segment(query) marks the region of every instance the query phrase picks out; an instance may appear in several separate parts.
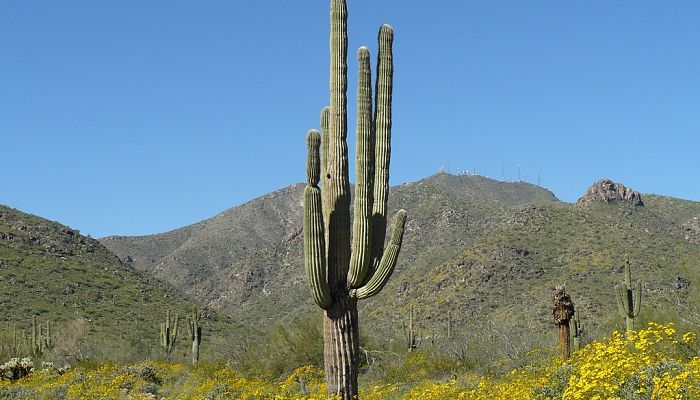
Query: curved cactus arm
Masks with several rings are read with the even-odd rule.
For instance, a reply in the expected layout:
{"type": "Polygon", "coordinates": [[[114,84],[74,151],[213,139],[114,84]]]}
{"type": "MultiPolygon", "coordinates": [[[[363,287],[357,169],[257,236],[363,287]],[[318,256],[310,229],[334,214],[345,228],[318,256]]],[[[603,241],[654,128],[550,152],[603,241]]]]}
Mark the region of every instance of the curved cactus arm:
{"type": "Polygon", "coordinates": [[[357,54],[359,67],[358,78],[357,103],[356,163],[356,176],[353,230],[350,264],[348,274],[348,285],[352,288],[359,287],[364,281],[370,262],[373,197],[374,161],[374,143],[372,129],[372,104],[370,54],[366,47],[360,47],[357,54]]]}
{"type": "Polygon", "coordinates": [[[324,229],[321,195],[321,191],[318,186],[320,174],[320,164],[319,149],[321,138],[317,130],[310,130],[307,135],[307,146],[308,150],[307,161],[307,185],[304,192],[304,249],[306,276],[314,301],[323,309],[330,307],[332,300],[326,278],[326,263],[324,229]]]}
{"type": "Polygon", "coordinates": [[[625,290],[619,285],[615,285],[615,290],[618,309],[622,318],[627,317],[627,308],[626,304],[627,300],[626,290],[625,290]]]}
{"type": "Polygon", "coordinates": [[[351,290],[350,296],[362,299],[377,295],[388,281],[396,265],[401,247],[404,232],[406,217],[406,210],[400,210],[396,215],[390,241],[385,250],[378,267],[368,282],[362,287],[355,290],[351,290]]]}
{"type": "Polygon", "coordinates": [[[375,100],[374,119],[375,139],[374,188],[373,192],[372,251],[370,268],[379,265],[378,261],[382,254],[386,235],[387,213],[387,207],[389,188],[390,145],[391,141],[392,113],[393,67],[393,60],[392,47],[394,34],[391,26],[385,24],[380,28],[378,36],[377,79],[375,86],[375,100]]]}
{"type": "Polygon", "coordinates": [[[641,303],[642,285],[641,281],[638,281],[634,301],[634,308],[632,311],[632,317],[635,318],[639,315],[641,303]]]}

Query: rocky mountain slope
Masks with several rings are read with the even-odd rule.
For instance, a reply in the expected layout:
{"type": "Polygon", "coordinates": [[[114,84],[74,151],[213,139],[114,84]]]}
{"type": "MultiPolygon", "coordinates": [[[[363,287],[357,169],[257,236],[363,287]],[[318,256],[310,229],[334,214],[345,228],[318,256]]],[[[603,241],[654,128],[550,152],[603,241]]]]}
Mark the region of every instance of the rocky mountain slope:
{"type": "MultiPolygon", "coordinates": [[[[71,330],[77,320],[86,321],[87,332],[82,341],[86,357],[126,358],[151,354],[158,356],[159,325],[167,310],[180,314],[184,331],[185,317],[191,312],[194,302],[175,288],[123,263],[96,240],[84,236],[69,227],[0,205],[0,307],[5,311],[0,319],[0,330],[6,333],[16,326],[18,333],[23,329],[29,331],[33,314],[42,322],[49,320],[57,333],[56,340],[77,334],[71,330]]],[[[235,330],[244,330],[227,318],[206,310],[205,327],[210,344],[223,341],[235,330]]],[[[181,348],[186,349],[186,334],[179,334],[181,348]]],[[[203,352],[211,354],[213,349],[204,347],[203,352]]]]}
{"type": "MultiPolygon", "coordinates": [[[[221,309],[235,318],[258,320],[262,316],[268,319],[278,319],[280,309],[289,312],[301,306],[310,310],[302,263],[302,185],[293,185],[224,212],[208,220],[167,233],[140,237],[108,237],[100,240],[104,245],[136,268],[148,271],[182,289],[214,308],[221,309]]],[[[439,174],[424,180],[392,188],[390,199],[390,212],[402,207],[410,213],[404,248],[397,270],[398,279],[407,287],[413,283],[409,275],[421,276],[485,234],[495,229],[516,209],[525,204],[561,204],[551,192],[531,184],[499,182],[476,176],[455,176],[439,174]]]]}
{"type": "MultiPolygon", "coordinates": [[[[512,349],[525,348],[544,341],[552,327],[550,297],[556,284],[566,284],[585,318],[591,335],[619,326],[612,285],[622,279],[623,254],[629,253],[635,277],[643,280],[643,319],[677,318],[679,310],[693,308],[698,297],[694,290],[700,270],[700,253],[697,220],[700,215],[700,203],[639,193],[607,180],[594,184],[577,204],[562,203],[548,190],[525,183],[500,182],[477,176],[454,176],[442,173],[417,182],[391,188],[390,212],[405,207],[409,217],[402,251],[395,274],[381,294],[361,303],[361,317],[375,334],[399,336],[401,320],[411,305],[416,307],[423,332],[441,330],[450,311],[458,331],[478,333],[483,337],[508,337],[508,341],[521,341],[521,346],[511,343],[512,349]]],[[[254,324],[263,329],[272,321],[317,312],[309,297],[302,266],[301,201],[302,185],[294,185],[226,211],[206,221],[163,234],[140,237],[107,237],[100,242],[137,269],[149,272],[237,320],[254,324]]]]}

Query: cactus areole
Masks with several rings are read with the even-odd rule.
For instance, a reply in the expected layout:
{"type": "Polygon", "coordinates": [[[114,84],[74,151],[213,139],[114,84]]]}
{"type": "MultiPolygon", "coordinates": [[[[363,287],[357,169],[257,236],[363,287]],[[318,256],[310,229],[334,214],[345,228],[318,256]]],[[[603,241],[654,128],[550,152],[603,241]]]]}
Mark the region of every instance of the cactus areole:
{"type": "Polygon", "coordinates": [[[378,294],[389,279],[395,267],[402,242],[406,213],[401,209],[394,219],[393,231],[385,249],[389,176],[393,64],[392,53],[393,29],[387,25],[381,26],[378,37],[377,78],[373,108],[370,60],[369,50],[362,46],[357,53],[359,68],[357,97],[356,178],[353,224],[350,223],[350,188],[348,168],[347,123],[347,11],[345,0],[331,0],[330,11],[330,107],[324,108],[321,114],[321,133],[311,129],[307,135],[307,184],[304,194],[304,249],[306,274],[314,302],[324,310],[324,353],[328,395],[339,396],[344,399],[356,398],[358,393],[357,380],[359,356],[359,335],[357,301],[378,294]]]}

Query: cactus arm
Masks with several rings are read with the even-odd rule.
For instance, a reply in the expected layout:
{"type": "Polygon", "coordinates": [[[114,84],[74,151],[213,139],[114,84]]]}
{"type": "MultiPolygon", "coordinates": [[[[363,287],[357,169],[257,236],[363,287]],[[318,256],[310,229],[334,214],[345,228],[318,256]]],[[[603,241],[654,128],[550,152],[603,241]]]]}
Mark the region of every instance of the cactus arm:
{"type": "Polygon", "coordinates": [[[375,86],[375,102],[374,119],[375,139],[374,188],[373,192],[374,200],[373,204],[372,239],[372,262],[370,268],[378,266],[385,240],[387,219],[387,207],[389,187],[389,179],[391,126],[393,78],[393,56],[392,52],[393,38],[393,28],[385,24],[380,29],[378,36],[377,79],[375,86]]]}
{"type": "Polygon", "coordinates": [[[355,196],[351,256],[348,277],[348,285],[353,288],[359,287],[363,282],[368,270],[370,262],[372,217],[374,166],[374,144],[372,130],[372,104],[370,54],[366,47],[361,47],[357,53],[359,67],[358,78],[357,105],[356,161],[356,175],[355,196]]]}
{"type": "Polygon", "coordinates": [[[630,311],[632,311],[632,317],[635,318],[639,315],[640,311],[641,301],[642,288],[642,284],[640,280],[637,283],[637,289],[635,294],[634,305],[634,309],[630,311]]]}
{"type": "Polygon", "coordinates": [[[350,296],[360,299],[368,298],[375,295],[380,292],[389,279],[395,268],[402,243],[406,218],[406,214],[405,210],[400,210],[396,215],[390,241],[385,250],[378,267],[368,282],[362,287],[358,289],[350,291],[350,296]]]}
{"type": "Polygon", "coordinates": [[[330,291],[333,295],[339,288],[345,288],[349,266],[351,229],[350,224],[350,190],[348,170],[347,123],[347,47],[348,43],[347,32],[347,9],[345,0],[331,0],[330,71],[330,98],[328,156],[328,173],[326,179],[328,186],[326,202],[328,206],[327,212],[329,216],[327,223],[328,229],[326,245],[328,249],[327,261],[327,279],[330,291]]]}
{"type": "Polygon", "coordinates": [[[332,302],[326,275],[326,263],[324,229],[321,192],[318,186],[320,175],[320,168],[319,147],[321,139],[319,133],[314,130],[310,130],[307,135],[307,185],[304,192],[304,252],[306,276],[314,301],[323,309],[328,309],[332,302]]]}

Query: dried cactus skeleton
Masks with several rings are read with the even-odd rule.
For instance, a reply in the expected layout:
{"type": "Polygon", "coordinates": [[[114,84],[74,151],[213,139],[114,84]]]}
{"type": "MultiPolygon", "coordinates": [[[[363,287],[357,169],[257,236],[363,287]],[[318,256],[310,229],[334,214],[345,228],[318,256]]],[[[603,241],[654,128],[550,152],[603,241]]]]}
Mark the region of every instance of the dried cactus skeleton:
{"type": "Polygon", "coordinates": [[[568,359],[571,353],[570,338],[570,327],[569,323],[575,312],[573,303],[570,296],[566,292],[565,285],[557,286],[552,298],[554,304],[553,315],[555,324],[559,326],[559,343],[561,354],[564,359],[568,359]]]}
{"type": "Polygon", "coordinates": [[[358,81],[355,203],[352,228],[350,222],[350,190],[348,164],[347,129],[347,10],[345,0],[331,0],[330,70],[330,106],[323,109],[321,116],[321,133],[311,129],[307,135],[307,184],[304,194],[304,248],[306,273],[314,302],[325,310],[324,327],[324,355],[328,394],[348,399],[357,396],[357,381],[359,354],[359,337],[357,301],[378,294],[393,273],[402,243],[406,213],[400,209],[394,220],[393,232],[385,249],[389,179],[393,61],[392,51],[393,29],[387,25],[381,26],[378,38],[379,48],[375,94],[373,110],[370,58],[369,50],[363,46],[358,51],[359,74],[358,81]],[[323,176],[323,189],[318,188],[323,176]]]}

